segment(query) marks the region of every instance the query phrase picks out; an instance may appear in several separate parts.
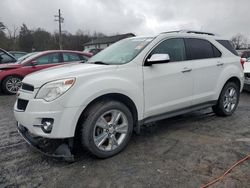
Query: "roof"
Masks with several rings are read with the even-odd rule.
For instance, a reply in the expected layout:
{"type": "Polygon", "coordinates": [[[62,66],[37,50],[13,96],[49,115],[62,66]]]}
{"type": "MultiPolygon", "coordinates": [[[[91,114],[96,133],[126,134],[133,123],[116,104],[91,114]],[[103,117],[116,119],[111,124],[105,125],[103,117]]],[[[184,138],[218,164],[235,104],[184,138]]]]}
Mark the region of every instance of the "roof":
{"type": "Polygon", "coordinates": [[[84,44],[84,46],[89,45],[97,44],[101,44],[114,43],[122,39],[130,37],[133,37],[136,36],[132,33],[128,33],[119,35],[104,37],[95,39],[95,40],[89,42],[84,44]]]}

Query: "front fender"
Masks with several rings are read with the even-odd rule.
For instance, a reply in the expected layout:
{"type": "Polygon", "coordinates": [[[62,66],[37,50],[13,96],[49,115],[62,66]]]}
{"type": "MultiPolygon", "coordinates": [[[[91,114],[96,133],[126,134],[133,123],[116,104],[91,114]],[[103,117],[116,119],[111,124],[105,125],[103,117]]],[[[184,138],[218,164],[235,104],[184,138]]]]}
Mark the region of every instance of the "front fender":
{"type": "Polygon", "coordinates": [[[83,78],[76,81],[74,89],[67,95],[70,95],[64,107],[74,107],[79,106],[82,112],[86,106],[91,102],[97,98],[104,95],[112,93],[116,93],[125,95],[133,101],[136,106],[138,113],[138,120],[143,119],[144,100],[143,93],[143,84],[141,75],[137,74],[131,75],[128,79],[128,76],[124,77],[120,73],[116,76],[102,75],[104,76],[93,77],[87,81],[83,78]]]}

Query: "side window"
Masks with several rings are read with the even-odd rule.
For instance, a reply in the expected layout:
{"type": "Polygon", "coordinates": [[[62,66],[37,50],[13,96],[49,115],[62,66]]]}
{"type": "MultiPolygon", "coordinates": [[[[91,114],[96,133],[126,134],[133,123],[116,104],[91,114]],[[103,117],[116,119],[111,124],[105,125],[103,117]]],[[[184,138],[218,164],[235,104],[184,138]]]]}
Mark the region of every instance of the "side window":
{"type": "Polygon", "coordinates": [[[51,53],[53,54],[44,55],[36,59],[38,65],[49,64],[55,63],[59,63],[59,53],[51,53]]]}
{"type": "Polygon", "coordinates": [[[81,60],[78,54],[70,53],[63,53],[63,58],[64,62],[79,61],[81,60]]]}
{"type": "Polygon", "coordinates": [[[238,54],[236,50],[234,48],[231,42],[232,41],[224,40],[217,40],[217,42],[218,42],[231,52],[235,55],[238,56],[238,54]]]}
{"type": "Polygon", "coordinates": [[[150,54],[150,55],[157,54],[169,54],[170,58],[170,62],[182,61],[186,60],[185,44],[183,39],[177,38],[175,39],[169,39],[162,42],[156,47],[155,48],[150,54]]]}
{"type": "Polygon", "coordinates": [[[213,49],[214,57],[216,58],[217,57],[221,57],[222,54],[221,53],[216,47],[211,44],[213,49]]]}
{"type": "Polygon", "coordinates": [[[209,41],[202,39],[188,38],[190,39],[185,39],[187,48],[187,56],[188,60],[203,59],[210,58],[214,58],[214,50],[212,45],[209,41]]]}

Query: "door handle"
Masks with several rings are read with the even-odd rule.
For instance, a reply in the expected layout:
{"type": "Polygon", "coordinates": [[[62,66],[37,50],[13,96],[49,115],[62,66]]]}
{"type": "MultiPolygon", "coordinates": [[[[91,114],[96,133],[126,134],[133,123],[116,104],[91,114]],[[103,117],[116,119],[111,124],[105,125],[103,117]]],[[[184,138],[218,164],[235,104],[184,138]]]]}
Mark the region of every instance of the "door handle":
{"type": "Polygon", "coordinates": [[[224,64],[225,63],[219,62],[217,62],[217,66],[223,66],[224,64]]]}
{"type": "Polygon", "coordinates": [[[185,67],[182,71],[182,73],[191,72],[193,70],[191,68],[185,67]]]}

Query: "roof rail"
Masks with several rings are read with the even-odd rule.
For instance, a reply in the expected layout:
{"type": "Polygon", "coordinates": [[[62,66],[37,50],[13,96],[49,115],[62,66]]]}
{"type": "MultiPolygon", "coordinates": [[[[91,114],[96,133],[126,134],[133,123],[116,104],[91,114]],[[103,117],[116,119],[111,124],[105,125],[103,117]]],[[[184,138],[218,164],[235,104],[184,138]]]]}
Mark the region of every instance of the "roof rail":
{"type": "Polygon", "coordinates": [[[217,35],[213,33],[198,31],[190,30],[181,30],[180,33],[187,33],[200,34],[204,34],[212,36],[213,36],[217,35]]]}
{"type": "Polygon", "coordinates": [[[186,33],[199,34],[203,34],[211,36],[219,36],[217,34],[206,32],[199,31],[189,30],[180,30],[178,31],[174,31],[164,32],[160,34],[174,33],[186,33]]]}

